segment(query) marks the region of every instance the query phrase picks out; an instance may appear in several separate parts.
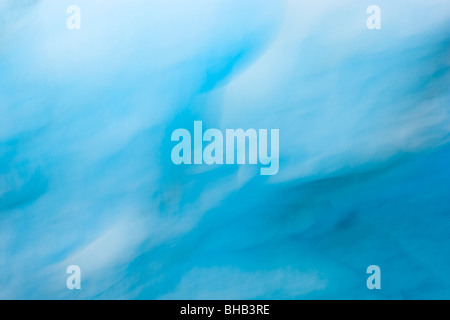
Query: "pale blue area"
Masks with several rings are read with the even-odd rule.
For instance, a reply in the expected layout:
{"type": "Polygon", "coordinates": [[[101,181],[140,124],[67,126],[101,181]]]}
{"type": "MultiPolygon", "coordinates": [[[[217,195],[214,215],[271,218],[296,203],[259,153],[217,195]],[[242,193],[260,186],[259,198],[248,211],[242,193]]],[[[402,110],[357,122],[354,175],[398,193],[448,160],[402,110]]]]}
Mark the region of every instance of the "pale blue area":
{"type": "Polygon", "coordinates": [[[24,1],[0,0],[0,299],[449,299],[450,230],[450,89],[450,1],[377,1],[382,9],[382,30],[366,29],[367,2],[249,0],[107,1],[24,1]],[[174,166],[171,161],[171,132],[178,128],[192,129],[194,120],[202,120],[205,128],[280,129],[280,172],[274,177],[259,176],[259,166],[174,166]],[[72,263],[82,267],[82,291],[69,291],[66,287],[66,267],[72,263]],[[382,267],[382,291],[371,291],[366,288],[366,268],[372,264],[382,267]],[[66,28],[66,7],[76,2],[82,11],[82,29],[70,31],[66,28]]]}

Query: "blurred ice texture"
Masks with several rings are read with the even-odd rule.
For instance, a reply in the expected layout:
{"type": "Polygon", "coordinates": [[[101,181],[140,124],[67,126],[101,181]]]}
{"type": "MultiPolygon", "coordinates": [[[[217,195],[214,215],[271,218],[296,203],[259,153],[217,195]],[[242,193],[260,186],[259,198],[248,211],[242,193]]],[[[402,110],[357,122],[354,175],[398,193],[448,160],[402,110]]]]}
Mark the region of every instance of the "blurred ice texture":
{"type": "Polygon", "coordinates": [[[0,298],[124,299],[349,298],[371,299],[450,298],[450,282],[447,271],[450,261],[449,133],[450,129],[450,0],[376,1],[382,10],[382,30],[370,31],[366,27],[368,1],[234,0],[71,1],[61,0],[24,1],[0,0],[0,298]],[[194,120],[202,120],[208,128],[280,128],[280,173],[274,177],[261,177],[256,166],[176,167],[170,162],[170,133],[178,127],[191,128],[194,120]],[[372,292],[365,287],[367,265],[378,264],[382,271],[382,291],[372,292]],[[69,291],[66,287],[66,267],[74,263],[82,268],[82,291],[69,291]],[[66,30],[66,8],[76,2],[82,9],[82,30],[66,30]]]}

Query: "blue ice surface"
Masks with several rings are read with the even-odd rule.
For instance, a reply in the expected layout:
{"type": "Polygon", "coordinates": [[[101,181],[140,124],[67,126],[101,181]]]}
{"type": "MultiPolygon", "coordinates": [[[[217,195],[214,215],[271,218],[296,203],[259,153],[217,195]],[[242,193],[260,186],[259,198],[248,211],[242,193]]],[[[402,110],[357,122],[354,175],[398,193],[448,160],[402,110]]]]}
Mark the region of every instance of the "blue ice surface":
{"type": "Polygon", "coordinates": [[[328,1],[235,0],[121,1],[76,1],[81,8],[82,30],[66,29],[67,8],[73,1],[0,1],[0,299],[449,299],[450,229],[450,134],[450,1],[378,1],[382,15],[382,30],[366,29],[368,3],[328,1]],[[205,128],[280,129],[280,172],[273,177],[260,176],[258,165],[176,166],[171,161],[171,133],[178,128],[192,129],[194,121],[202,120],[205,128]],[[79,265],[82,271],[82,289],[70,291],[66,286],[68,265],[79,265]],[[381,266],[381,290],[368,290],[366,268],[371,265],[381,266]]]}

